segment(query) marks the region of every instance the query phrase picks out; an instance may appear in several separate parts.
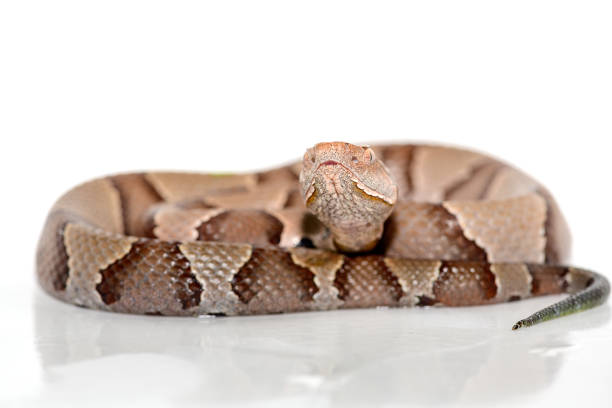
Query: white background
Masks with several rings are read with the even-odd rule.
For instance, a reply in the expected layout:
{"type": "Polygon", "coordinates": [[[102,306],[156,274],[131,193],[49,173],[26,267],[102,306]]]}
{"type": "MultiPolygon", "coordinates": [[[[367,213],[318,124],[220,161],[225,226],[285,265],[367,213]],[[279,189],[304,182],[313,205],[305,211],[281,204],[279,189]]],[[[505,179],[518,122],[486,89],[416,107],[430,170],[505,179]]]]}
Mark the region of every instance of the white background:
{"type": "Polygon", "coordinates": [[[226,171],[266,168],[294,159],[317,141],[341,140],[350,142],[427,141],[471,147],[501,157],[534,175],[554,192],[574,231],[574,263],[610,274],[610,193],[612,117],[612,11],[609,1],[424,1],[412,2],[252,1],[182,2],[142,1],[4,1],[0,3],[0,98],[2,253],[0,357],[0,400],[20,405],[123,402],[138,399],[154,405],[206,402],[265,405],[384,404],[469,404],[487,402],[568,404],[583,399],[601,406],[612,401],[609,346],[612,334],[608,307],[512,337],[504,330],[519,316],[551,301],[546,299],[485,308],[409,311],[365,311],[213,321],[134,318],[81,310],[54,302],[36,289],[33,274],[34,247],[47,210],[62,192],[86,179],[120,171],[151,169],[226,171]],[[451,369],[472,363],[484,352],[479,347],[487,347],[485,363],[463,373],[451,369]],[[507,371],[509,362],[535,355],[533,362],[507,371]],[[428,386],[408,387],[420,374],[432,376],[428,386]],[[523,396],[525,372],[538,386],[523,396]],[[394,351],[376,355],[381,348],[394,351]]]}

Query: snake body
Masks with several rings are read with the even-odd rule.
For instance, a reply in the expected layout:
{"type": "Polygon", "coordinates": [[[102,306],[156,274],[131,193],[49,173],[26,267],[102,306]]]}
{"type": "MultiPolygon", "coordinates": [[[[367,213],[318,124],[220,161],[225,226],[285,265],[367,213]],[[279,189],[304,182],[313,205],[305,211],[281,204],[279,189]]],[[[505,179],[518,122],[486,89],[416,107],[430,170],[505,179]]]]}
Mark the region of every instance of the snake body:
{"type": "Polygon", "coordinates": [[[498,160],[472,151],[439,146],[405,145],[362,147],[338,143],[318,145],[299,163],[257,173],[229,175],[160,172],[120,174],[89,181],[65,193],[50,210],[37,248],[37,275],[43,290],[64,301],[90,308],[117,312],[164,315],[238,315],[384,306],[483,305],[548,294],[571,293],[568,298],[516,323],[513,329],[603,304],[609,295],[609,283],[602,275],[581,268],[561,266],[567,259],[570,247],[568,226],[550,193],[526,174],[498,160]],[[385,217],[350,215],[351,223],[334,214],[354,214],[361,198],[368,208],[381,207],[385,217]],[[316,175],[338,169],[349,175],[315,182],[316,175]],[[377,181],[361,161],[381,167],[387,175],[377,181]],[[392,189],[386,185],[386,177],[394,182],[392,189]]]}

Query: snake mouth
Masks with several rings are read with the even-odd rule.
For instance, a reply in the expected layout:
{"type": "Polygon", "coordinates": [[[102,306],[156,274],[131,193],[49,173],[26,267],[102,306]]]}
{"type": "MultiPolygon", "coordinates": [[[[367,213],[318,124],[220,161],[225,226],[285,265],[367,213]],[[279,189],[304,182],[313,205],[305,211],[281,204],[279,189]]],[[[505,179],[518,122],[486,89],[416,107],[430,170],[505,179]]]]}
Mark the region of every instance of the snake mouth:
{"type": "Polygon", "coordinates": [[[346,171],[353,177],[357,179],[358,179],[357,175],[350,169],[346,166],[340,162],[333,160],[327,160],[325,161],[320,163],[316,168],[314,172],[318,172],[322,167],[331,166],[339,166],[343,168],[346,171]]]}
{"type": "Polygon", "coordinates": [[[338,162],[333,160],[327,160],[319,165],[317,169],[322,166],[333,165],[340,165],[342,164],[338,162]]]}

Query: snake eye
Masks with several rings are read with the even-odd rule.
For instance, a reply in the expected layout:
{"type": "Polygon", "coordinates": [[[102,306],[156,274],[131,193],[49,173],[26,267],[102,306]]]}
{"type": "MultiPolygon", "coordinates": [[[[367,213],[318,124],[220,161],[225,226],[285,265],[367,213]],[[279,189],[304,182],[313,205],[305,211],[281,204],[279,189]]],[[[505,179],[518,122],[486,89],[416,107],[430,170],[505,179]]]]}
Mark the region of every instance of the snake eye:
{"type": "Polygon", "coordinates": [[[365,151],[365,156],[366,160],[370,163],[374,162],[375,158],[375,155],[372,149],[371,148],[367,148],[365,151]]]}

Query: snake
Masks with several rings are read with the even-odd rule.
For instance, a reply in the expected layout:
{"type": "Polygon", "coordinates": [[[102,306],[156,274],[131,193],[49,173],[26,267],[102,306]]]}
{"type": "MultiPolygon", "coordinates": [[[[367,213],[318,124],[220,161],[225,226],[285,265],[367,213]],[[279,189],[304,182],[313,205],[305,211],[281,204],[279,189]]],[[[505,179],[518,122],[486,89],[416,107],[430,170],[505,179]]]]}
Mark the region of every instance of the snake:
{"type": "Polygon", "coordinates": [[[556,201],[545,187],[524,172],[496,158],[467,149],[432,144],[360,145],[343,142],[322,142],[306,150],[302,160],[260,172],[227,174],[175,172],[118,173],[79,184],[59,198],[48,213],[36,250],[36,275],[41,288],[54,297],[81,307],[121,313],[182,316],[225,316],[317,311],[352,308],[485,305],[553,294],[569,294],[565,298],[514,323],[513,330],[605,304],[611,290],[608,280],[600,273],[566,264],[571,246],[569,227],[556,201]]]}

